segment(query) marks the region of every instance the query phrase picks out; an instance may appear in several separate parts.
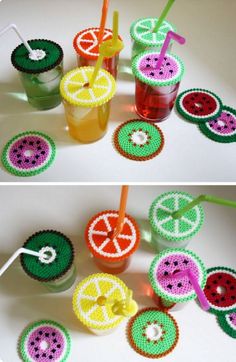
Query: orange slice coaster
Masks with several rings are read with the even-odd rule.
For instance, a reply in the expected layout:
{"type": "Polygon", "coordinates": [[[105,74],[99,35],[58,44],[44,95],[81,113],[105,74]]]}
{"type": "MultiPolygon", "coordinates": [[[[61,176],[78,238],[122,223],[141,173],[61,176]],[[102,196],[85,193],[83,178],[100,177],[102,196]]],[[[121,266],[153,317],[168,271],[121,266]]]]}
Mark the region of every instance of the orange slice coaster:
{"type": "Polygon", "coordinates": [[[117,224],[119,214],[118,211],[111,210],[107,210],[95,215],[89,222],[86,228],[85,234],[85,238],[88,246],[92,254],[98,258],[108,261],[120,261],[130,256],[138,248],[140,240],[140,236],[139,229],[137,224],[133,218],[126,214],[125,217],[122,231],[116,238],[112,239],[113,233],[117,224]]]}

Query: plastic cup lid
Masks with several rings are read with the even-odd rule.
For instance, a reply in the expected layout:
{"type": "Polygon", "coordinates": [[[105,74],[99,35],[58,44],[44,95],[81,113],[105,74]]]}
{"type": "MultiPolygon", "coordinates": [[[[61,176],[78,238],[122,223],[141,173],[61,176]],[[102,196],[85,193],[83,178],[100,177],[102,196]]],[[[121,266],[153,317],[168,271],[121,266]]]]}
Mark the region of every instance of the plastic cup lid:
{"type": "Polygon", "coordinates": [[[84,107],[96,107],[106,103],[111,100],[115,93],[116,89],[116,83],[114,77],[104,69],[100,69],[96,79],[92,88],[89,87],[89,82],[91,79],[94,71],[94,67],[81,67],[73,70],[67,73],[62,79],[60,85],[60,91],[63,98],[72,105],[84,107]]]}
{"type": "Polygon", "coordinates": [[[183,77],[185,69],[182,60],[177,56],[173,54],[168,53],[164,58],[163,63],[159,70],[156,66],[159,58],[160,52],[151,51],[153,52],[147,51],[140,54],[135,57],[132,63],[132,70],[136,78],[137,78],[144,83],[153,86],[165,86],[177,84],[183,77]]]}
{"type": "Polygon", "coordinates": [[[108,303],[102,306],[97,303],[99,297],[104,297],[110,300],[117,300],[117,301],[125,299],[127,294],[128,288],[119,278],[109,274],[103,273],[98,273],[89,276],[80,282],[76,288],[73,297],[73,309],[78,319],[86,326],[94,329],[105,330],[113,328],[119,325],[124,318],[124,317],[113,313],[112,308],[112,303],[108,303]]]}
{"type": "Polygon", "coordinates": [[[151,17],[149,18],[142,18],[137,20],[132,23],[130,30],[130,34],[132,38],[133,39],[138,43],[144,46],[160,46],[163,44],[167,34],[170,31],[176,32],[176,28],[171,24],[167,21],[164,21],[157,34],[153,32],[152,31],[156,25],[158,20],[158,18],[151,17]]]}
{"type": "MultiPolygon", "coordinates": [[[[93,60],[97,60],[97,59],[99,55],[99,48],[98,37],[100,28],[89,28],[83,30],[76,35],[73,41],[73,45],[76,52],[81,56],[88,59],[93,60]]],[[[111,29],[105,29],[104,31],[103,40],[101,41],[106,41],[112,39],[113,33],[111,29]]],[[[119,39],[122,40],[120,36],[119,35],[119,39]]]]}
{"type": "Polygon", "coordinates": [[[45,282],[54,280],[59,278],[65,274],[70,268],[73,262],[74,258],[74,251],[73,246],[71,242],[66,236],[61,233],[57,231],[51,230],[46,230],[37,232],[27,239],[23,246],[24,247],[38,252],[42,251],[43,253],[49,255],[47,259],[43,258],[39,258],[31,255],[25,254],[21,254],[21,264],[25,272],[31,277],[40,281],[45,282]]]}
{"type": "Polygon", "coordinates": [[[31,74],[36,74],[48,71],[54,68],[62,62],[63,58],[63,51],[61,47],[56,43],[50,40],[40,39],[29,40],[28,42],[30,46],[37,54],[38,58],[37,60],[33,59],[26,48],[23,43],[21,44],[12,52],[11,59],[13,66],[19,71],[31,74]]]}

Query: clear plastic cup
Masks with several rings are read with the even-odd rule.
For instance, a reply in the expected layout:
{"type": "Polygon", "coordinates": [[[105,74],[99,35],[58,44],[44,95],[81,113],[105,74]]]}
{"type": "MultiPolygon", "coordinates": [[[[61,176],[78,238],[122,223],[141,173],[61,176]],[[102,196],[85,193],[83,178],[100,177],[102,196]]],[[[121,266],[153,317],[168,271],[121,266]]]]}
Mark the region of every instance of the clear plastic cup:
{"type": "Polygon", "coordinates": [[[39,110],[47,110],[55,107],[61,103],[61,99],[59,87],[63,74],[63,52],[61,47],[56,43],[52,41],[43,39],[37,39],[35,40],[30,40],[29,43],[35,55],[34,59],[23,44],[22,44],[13,50],[11,58],[13,66],[18,70],[22,84],[25,90],[29,103],[35,108],[39,110]]]}
{"type": "MultiPolygon", "coordinates": [[[[99,55],[99,44],[98,42],[99,28],[89,28],[83,30],[76,35],[73,41],[73,45],[76,52],[78,67],[90,66],[95,66],[97,60],[99,55]]],[[[106,70],[116,79],[117,75],[119,59],[119,52],[110,58],[105,58],[103,61],[102,68],[106,70]]],[[[111,29],[104,29],[103,41],[111,40],[113,33],[111,29]]],[[[120,41],[121,39],[120,35],[119,37],[120,41]]]]}
{"type": "Polygon", "coordinates": [[[61,277],[57,279],[47,282],[42,282],[43,285],[52,292],[56,293],[64,291],[68,289],[73,285],[75,281],[77,276],[77,272],[76,268],[74,264],[72,264],[71,268],[61,277]]]}
{"type": "Polygon", "coordinates": [[[95,67],[81,67],[73,70],[66,74],[63,78],[60,85],[60,89],[63,99],[66,120],[68,125],[70,135],[79,142],[86,143],[94,142],[103,137],[107,131],[110,112],[110,102],[116,91],[116,83],[112,75],[103,69],[101,69],[94,83],[93,87],[89,87],[89,81],[91,80],[95,67]]]}
{"type": "Polygon", "coordinates": [[[146,52],[142,53],[135,57],[132,63],[132,70],[135,76],[136,87],[135,90],[135,108],[137,113],[142,119],[154,122],[159,122],[163,121],[169,117],[175,103],[179,88],[181,79],[182,79],[184,72],[184,66],[180,58],[172,54],[167,54],[164,58],[163,63],[160,69],[156,67],[160,54],[159,52],[146,52]]]}
{"type": "Polygon", "coordinates": [[[98,268],[102,271],[106,273],[115,274],[119,274],[125,271],[129,266],[131,261],[131,257],[125,259],[120,261],[115,262],[109,261],[109,262],[96,257],[95,255],[94,257],[94,261],[98,268]]]}
{"type": "MultiPolygon", "coordinates": [[[[152,31],[157,23],[158,18],[148,17],[150,18],[142,18],[137,20],[132,23],[130,30],[131,41],[132,47],[131,59],[133,60],[136,56],[146,51],[151,51],[160,52],[161,49],[168,31],[172,31],[176,32],[176,28],[173,25],[166,21],[164,21],[162,25],[157,34],[152,31]]],[[[168,49],[169,53],[171,51],[173,42],[171,42],[168,49]]]]}

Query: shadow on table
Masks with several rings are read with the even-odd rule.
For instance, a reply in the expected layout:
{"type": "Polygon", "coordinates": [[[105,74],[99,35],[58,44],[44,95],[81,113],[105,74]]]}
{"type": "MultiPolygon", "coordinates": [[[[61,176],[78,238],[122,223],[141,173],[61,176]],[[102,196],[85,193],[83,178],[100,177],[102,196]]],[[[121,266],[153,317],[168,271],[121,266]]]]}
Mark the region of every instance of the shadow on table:
{"type": "Polygon", "coordinates": [[[135,111],[134,104],[134,97],[133,95],[125,94],[117,94],[112,101],[111,111],[111,115],[110,120],[115,123],[120,123],[129,120],[139,118],[136,113],[135,111]]]}

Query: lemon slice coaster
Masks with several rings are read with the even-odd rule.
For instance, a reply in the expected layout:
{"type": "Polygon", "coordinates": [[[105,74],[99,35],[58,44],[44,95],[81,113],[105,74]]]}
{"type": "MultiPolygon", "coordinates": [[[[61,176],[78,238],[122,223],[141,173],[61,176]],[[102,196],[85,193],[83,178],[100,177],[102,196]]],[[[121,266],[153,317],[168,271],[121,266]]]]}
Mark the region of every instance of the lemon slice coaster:
{"type": "Polygon", "coordinates": [[[93,87],[89,87],[89,83],[92,77],[95,67],[81,67],[73,70],[67,73],[62,79],[60,86],[60,91],[63,98],[72,105],[86,107],[97,107],[106,103],[111,100],[115,93],[116,89],[116,84],[115,80],[112,75],[105,70],[104,69],[100,69],[95,81],[93,87]]]}
{"type": "Polygon", "coordinates": [[[149,213],[149,220],[153,230],[164,238],[170,241],[182,241],[191,239],[194,235],[198,233],[203,224],[204,220],[204,212],[202,206],[198,205],[193,208],[187,212],[179,219],[174,219],[171,214],[193,201],[194,198],[189,194],[184,192],[173,191],[162,194],[155,199],[150,208],[149,213]]]}
{"type": "Polygon", "coordinates": [[[73,297],[73,309],[77,317],[83,324],[92,329],[105,330],[114,328],[120,324],[125,317],[118,315],[113,313],[113,304],[104,302],[108,300],[120,301],[126,298],[128,291],[127,286],[118,278],[109,274],[103,273],[99,273],[91,275],[80,282],[76,288],[73,297]]]}

